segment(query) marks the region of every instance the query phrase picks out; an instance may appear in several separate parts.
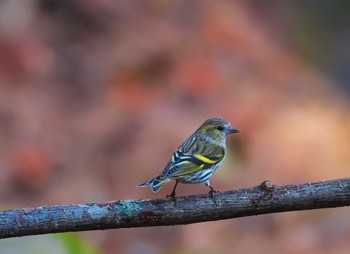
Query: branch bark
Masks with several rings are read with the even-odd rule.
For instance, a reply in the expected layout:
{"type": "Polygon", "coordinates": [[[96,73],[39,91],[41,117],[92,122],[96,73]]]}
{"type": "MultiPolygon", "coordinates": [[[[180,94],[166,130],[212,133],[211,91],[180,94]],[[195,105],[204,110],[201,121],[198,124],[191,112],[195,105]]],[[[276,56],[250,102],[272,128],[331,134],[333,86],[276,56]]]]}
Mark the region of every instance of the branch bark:
{"type": "Polygon", "coordinates": [[[255,187],[216,193],[212,197],[208,194],[172,198],[156,199],[114,201],[105,203],[76,204],[57,206],[45,206],[34,208],[24,208],[5,211],[0,212],[0,238],[73,231],[99,230],[104,229],[176,225],[219,220],[255,215],[280,212],[337,207],[350,205],[350,178],[295,185],[275,186],[268,180],[255,187]]]}

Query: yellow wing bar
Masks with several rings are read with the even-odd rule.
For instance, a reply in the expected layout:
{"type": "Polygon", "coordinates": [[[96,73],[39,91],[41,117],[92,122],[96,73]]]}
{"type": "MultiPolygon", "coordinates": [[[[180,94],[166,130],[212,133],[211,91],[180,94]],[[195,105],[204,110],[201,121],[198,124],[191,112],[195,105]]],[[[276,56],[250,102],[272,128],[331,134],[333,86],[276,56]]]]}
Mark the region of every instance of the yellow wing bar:
{"type": "Polygon", "coordinates": [[[211,159],[200,154],[196,154],[195,156],[194,154],[194,157],[204,162],[204,163],[213,164],[217,163],[220,159],[216,160],[211,159]]]}

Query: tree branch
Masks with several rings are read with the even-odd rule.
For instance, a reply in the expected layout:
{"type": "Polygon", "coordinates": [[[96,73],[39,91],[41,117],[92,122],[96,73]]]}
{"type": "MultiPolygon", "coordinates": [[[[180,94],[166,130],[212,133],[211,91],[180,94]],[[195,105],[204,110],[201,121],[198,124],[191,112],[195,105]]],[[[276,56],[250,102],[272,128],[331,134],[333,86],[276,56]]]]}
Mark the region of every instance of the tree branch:
{"type": "Polygon", "coordinates": [[[0,212],[0,238],[5,238],[41,234],[74,231],[96,230],[103,229],[140,227],[187,224],[208,221],[220,220],[254,215],[290,211],[337,207],[350,205],[350,178],[296,185],[274,186],[269,180],[255,187],[216,193],[212,197],[208,195],[198,195],[173,198],[142,200],[132,200],[116,201],[105,203],[79,204],[16,209],[0,212]]]}

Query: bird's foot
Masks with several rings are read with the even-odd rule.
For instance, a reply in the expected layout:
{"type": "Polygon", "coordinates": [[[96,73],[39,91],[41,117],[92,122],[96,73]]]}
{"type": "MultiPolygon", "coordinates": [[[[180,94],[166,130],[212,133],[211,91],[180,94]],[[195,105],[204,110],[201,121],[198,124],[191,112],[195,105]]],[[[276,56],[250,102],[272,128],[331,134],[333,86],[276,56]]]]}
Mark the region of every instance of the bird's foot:
{"type": "Polygon", "coordinates": [[[209,186],[207,186],[211,189],[210,190],[208,194],[210,194],[212,198],[214,198],[214,194],[217,193],[219,193],[219,191],[214,189],[213,187],[209,186]]]}
{"type": "Polygon", "coordinates": [[[172,193],[167,195],[166,198],[170,198],[174,200],[175,202],[176,198],[176,193],[173,191],[172,193]]]}

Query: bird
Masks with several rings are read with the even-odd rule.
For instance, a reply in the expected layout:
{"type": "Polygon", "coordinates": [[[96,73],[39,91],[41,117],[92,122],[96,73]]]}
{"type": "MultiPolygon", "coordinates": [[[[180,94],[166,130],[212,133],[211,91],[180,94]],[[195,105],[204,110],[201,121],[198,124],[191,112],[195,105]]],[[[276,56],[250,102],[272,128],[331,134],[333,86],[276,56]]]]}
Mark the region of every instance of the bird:
{"type": "Polygon", "coordinates": [[[232,126],[228,121],[223,118],[214,117],[208,119],[189,137],[178,148],[173,154],[170,160],[166,165],[162,173],[148,181],[136,186],[139,187],[145,187],[150,186],[153,192],[158,192],[163,185],[175,179],[175,185],[170,195],[166,196],[175,198],[176,194],[175,191],[177,187],[178,183],[191,184],[203,184],[210,188],[209,192],[212,196],[214,192],[218,192],[210,184],[210,179],[220,165],[221,166],[226,156],[226,136],[231,133],[239,133],[240,131],[232,126]]]}

